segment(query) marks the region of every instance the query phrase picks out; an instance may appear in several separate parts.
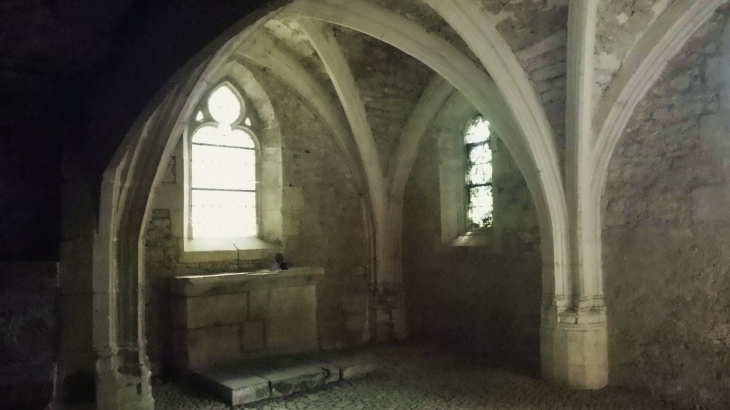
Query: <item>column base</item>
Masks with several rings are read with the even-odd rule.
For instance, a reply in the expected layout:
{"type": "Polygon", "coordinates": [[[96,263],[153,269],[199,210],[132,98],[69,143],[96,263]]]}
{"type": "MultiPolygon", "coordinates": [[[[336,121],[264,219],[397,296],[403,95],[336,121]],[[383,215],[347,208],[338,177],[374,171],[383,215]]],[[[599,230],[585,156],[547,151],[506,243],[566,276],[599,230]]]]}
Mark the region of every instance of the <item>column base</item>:
{"type": "Polygon", "coordinates": [[[376,331],[375,333],[377,342],[383,342],[403,340],[410,337],[407,319],[407,312],[405,307],[403,283],[391,283],[386,285],[379,285],[375,297],[375,305],[376,331]]]}
{"type": "Polygon", "coordinates": [[[572,389],[595,390],[605,387],[608,383],[608,373],[607,332],[605,312],[592,310],[580,312],[570,311],[557,312],[553,310],[543,311],[543,316],[541,328],[541,363],[543,379],[553,384],[566,386],[572,389]]]}
{"type": "Polygon", "coordinates": [[[130,410],[134,409],[147,410],[154,410],[154,400],[152,395],[150,379],[151,374],[148,370],[144,369],[141,376],[133,376],[121,374],[115,371],[97,374],[97,408],[107,410],[130,410]]]}

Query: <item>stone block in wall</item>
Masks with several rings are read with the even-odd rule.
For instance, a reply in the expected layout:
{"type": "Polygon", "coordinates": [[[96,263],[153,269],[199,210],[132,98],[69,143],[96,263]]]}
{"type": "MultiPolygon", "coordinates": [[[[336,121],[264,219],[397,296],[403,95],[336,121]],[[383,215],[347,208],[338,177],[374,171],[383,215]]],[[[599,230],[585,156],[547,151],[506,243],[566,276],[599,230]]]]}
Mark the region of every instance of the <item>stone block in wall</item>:
{"type": "Polygon", "coordinates": [[[152,241],[170,239],[171,237],[171,221],[169,215],[169,209],[168,212],[168,216],[165,218],[152,218],[149,223],[146,235],[147,240],[152,241]]]}
{"type": "Polygon", "coordinates": [[[243,325],[243,329],[242,340],[243,350],[247,352],[263,350],[266,348],[266,343],[264,321],[246,321],[243,325]]]}
{"type": "Polygon", "coordinates": [[[707,222],[730,221],[730,187],[723,185],[716,185],[697,189],[692,193],[693,201],[693,219],[697,222],[707,222]]]}
{"type": "Polygon", "coordinates": [[[270,354],[285,354],[302,352],[317,349],[317,332],[316,309],[311,308],[316,306],[316,286],[306,286],[271,289],[269,293],[270,301],[267,334],[270,354]]]}
{"type": "Polygon", "coordinates": [[[705,149],[710,151],[721,157],[726,153],[730,152],[730,138],[727,137],[730,133],[730,119],[726,113],[720,113],[718,114],[705,115],[700,118],[700,134],[702,143],[705,149]]]}
{"type": "Polygon", "coordinates": [[[376,330],[376,340],[379,342],[386,342],[391,340],[390,323],[390,316],[387,311],[380,309],[376,311],[376,319],[377,323],[376,330]]]}
{"type": "Polygon", "coordinates": [[[213,366],[218,362],[256,358],[268,355],[299,353],[316,350],[318,346],[317,322],[316,285],[324,274],[324,269],[301,267],[278,272],[262,271],[213,275],[180,276],[172,279],[171,291],[176,299],[174,316],[178,329],[173,335],[173,353],[176,366],[182,371],[213,366]],[[231,324],[210,326],[210,322],[221,323],[221,314],[231,324]],[[212,352],[218,342],[221,352],[212,352]],[[193,328],[202,324],[207,327],[193,328]],[[229,309],[235,306],[233,314],[229,309]],[[224,304],[220,299],[229,301],[224,304]]]}
{"type": "Polygon", "coordinates": [[[239,325],[234,326],[218,326],[196,329],[179,329],[175,349],[188,352],[184,355],[175,355],[179,357],[186,357],[187,363],[178,363],[182,369],[204,369],[226,364],[241,359],[241,329],[239,325]]]}
{"type": "Polygon", "coordinates": [[[346,318],[346,328],[350,334],[350,339],[357,344],[363,344],[367,343],[367,337],[369,333],[365,332],[366,316],[363,314],[356,315],[351,315],[346,318]]]}
{"type": "Polygon", "coordinates": [[[220,295],[191,297],[189,298],[178,298],[176,301],[176,324],[181,327],[193,329],[210,326],[215,326],[239,323],[243,322],[247,316],[248,299],[246,293],[234,293],[220,295]]]}
{"type": "Polygon", "coordinates": [[[255,290],[248,293],[248,297],[249,303],[249,318],[262,319],[268,316],[269,298],[269,290],[255,290]]]}
{"type": "Polygon", "coordinates": [[[561,76],[566,74],[567,66],[565,62],[560,62],[537,70],[532,73],[532,77],[534,81],[541,81],[561,76]]]}
{"type": "Polygon", "coordinates": [[[395,309],[391,312],[391,320],[394,333],[397,340],[402,340],[407,339],[410,335],[407,322],[407,315],[406,308],[401,308],[395,309]]]}
{"type": "Polygon", "coordinates": [[[342,309],[348,313],[360,313],[365,311],[367,306],[368,293],[350,293],[341,296],[340,300],[342,309]]]}

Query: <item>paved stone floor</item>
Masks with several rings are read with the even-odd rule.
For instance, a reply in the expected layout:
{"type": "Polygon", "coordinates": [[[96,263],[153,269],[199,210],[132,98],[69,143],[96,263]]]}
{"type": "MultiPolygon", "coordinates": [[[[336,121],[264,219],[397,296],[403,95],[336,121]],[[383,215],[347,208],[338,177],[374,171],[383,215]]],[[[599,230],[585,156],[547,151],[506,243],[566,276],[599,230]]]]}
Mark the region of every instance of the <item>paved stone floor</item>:
{"type": "MultiPolygon", "coordinates": [[[[638,409],[645,410],[670,408],[667,404],[640,393],[610,387],[596,392],[570,390],[549,385],[527,372],[500,369],[479,363],[471,356],[450,352],[431,346],[406,345],[371,348],[359,352],[378,364],[379,370],[360,379],[337,382],[318,390],[296,394],[288,397],[259,402],[244,408],[270,410],[385,409],[393,410],[410,409],[427,410],[432,409],[638,409]]],[[[153,390],[156,401],[156,409],[185,410],[216,410],[241,409],[245,407],[229,407],[207,394],[180,382],[157,383],[153,390]]]]}

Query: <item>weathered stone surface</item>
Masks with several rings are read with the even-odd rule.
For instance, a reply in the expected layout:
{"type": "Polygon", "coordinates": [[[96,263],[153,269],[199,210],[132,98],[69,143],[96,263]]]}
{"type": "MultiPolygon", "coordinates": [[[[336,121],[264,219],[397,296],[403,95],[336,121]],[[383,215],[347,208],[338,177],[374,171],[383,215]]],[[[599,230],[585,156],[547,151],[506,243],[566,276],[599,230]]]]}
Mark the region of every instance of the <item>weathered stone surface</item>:
{"type": "Polygon", "coordinates": [[[247,321],[243,323],[243,332],[242,337],[243,349],[246,351],[256,351],[266,349],[266,338],[264,325],[264,321],[247,321]]]}
{"type": "Polygon", "coordinates": [[[306,352],[318,347],[316,286],[308,284],[319,279],[323,273],[322,268],[294,268],[287,271],[275,272],[271,271],[189,277],[174,277],[173,282],[173,291],[178,293],[175,297],[175,312],[176,324],[184,336],[176,343],[175,362],[183,368],[208,368],[225,360],[233,360],[271,355],[306,352]],[[253,305],[256,317],[248,319],[247,311],[250,301],[253,305]],[[219,341],[221,345],[219,350],[214,349],[219,341]],[[254,294],[254,298],[249,301],[249,294],[254,294]]]}
{"type": "Polygon", "coordinates": [[[595,86],[594,99],[598,99],[609,86],[615,73],[620,69],[623,60],[641,37],[645,34],[653,22],[665,11],[672,1],[658,0],[640,0],[636,1],[617,0],[606,2],[598,2],[596,34],[595,86]]]}
{"type": "Polygon", "coordinates": [[[206,369],[238,360],[241,356],[241,330],[240,326],[217,326],[190,330],[186,329],[178,330],[181,335],[181,340],[177,343],[183,343],[176,348],[181,361],[186,361],[184,369],[206,369]]]}
{"type": "Polygon", "coordinates": [[[349,379],[362,376],[375,370],[377,366],[372,362],[373,358],[353,353],[321,353],[308,356],[287,356],[244,362],[237,365],[192,372],[192,381],[204,387],[226,403],[233,405],[242,405],[269,398],[283,397],[339,381],[344,378],[349,379]]]}
{"type": "Polygon", "coordinates": [[[730,222],[730,191],[728,191],[727,186],[713,186],[696,189],[692,194],[694,202],[693,213],[693,218],[695,222],[706,222],[719,221],[730,222]]]}
{"type": "Polygon", "coordinates": [[[315,365],[303,365],[285,369],[260,373],[260,377],[266,379],[270,382],[271,392],[271,397],[278,397],[287,396],[299,391],[312,389],[323,385],[328,375],[324,369],[315,365]]]}
{"type": "Polygon", "coordinates": [[[305,287],[296,287],[278,288],[270,290],[270,308],[267,329],[268,347],[271,355],[307,352],[317,348],[317,326],[316,309],[317,297],[315,285],[305,287]]]}
{"type": "Polygon", "coordinates": [[[705,406],[719,409],[728,407],[726,368],[730,365],[728,330],[724,325],[730,318],[725,296],[730,290],[727,269],[730,264],[730,230],[727,194],[730,190],[726,170],[728,132],[724,131],[727,112],[720,112],[718,79],[712,79],[707,70],[721,54],[719,46],[730,15],[724,5],[687,43],[669,63],[663,74],[636,109],[612,159],[605,196],[606,226],[603,230],[605,287],[609,332],[609,359],[611,384],[643,387],[678,402],[677,407],[705,406]],[[687,77],[690,85],[683,90],[687,77]]]}
{"type": "Polygon", "coordinates": [[[264,290],[254,290],[248,293],[249,307],[249,315],[251,318],[260,319],[264,318],[268,316],[269,300],[269,293],[268,288],[264,290]]]}
{"type": "Polygon", "coordinates": [[[248,374],[246,375],[224,370],[210,370],[208,371],[200,371],[191,373],[191,378],[194,382],[199,383],[229,405],[242,405],[266,399],[271,397],[270,382],[263,378],[248,374]]]}
{"type": "Polygon", "coordinates": [[[176,325],[182,327],[189,329],[193,329],[210,326],[216,326],[243,322],[247,316],[248,301],[246,293],[234,293],[209,296],[201,296],[176,299],[176,325]]]}

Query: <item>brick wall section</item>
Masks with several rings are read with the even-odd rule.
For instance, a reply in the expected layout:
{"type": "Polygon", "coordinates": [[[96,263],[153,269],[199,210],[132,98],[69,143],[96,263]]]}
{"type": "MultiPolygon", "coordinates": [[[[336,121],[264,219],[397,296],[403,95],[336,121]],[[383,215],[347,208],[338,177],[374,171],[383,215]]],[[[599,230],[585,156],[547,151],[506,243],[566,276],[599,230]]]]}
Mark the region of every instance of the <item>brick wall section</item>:
{"type": "Polygon", "coordinates": [[[726,119],[728,114],[718,114],[720,86],[712,81],[709,64],[718,56],[722,32],[730,15],[728,8],[723,6],[670,63],[661,77],[637,108],[612,158],[604,201],[604,271],[609,334],[610,383],[650,389],[686,405],[706,405],[710,408],[727,408],[730,402],[727,392],[730,387],[730,311],[726,296],[730,291],[730,240],[730,174],[727,162],[728,129],[706,130],[716,118],[726,119]]]}

